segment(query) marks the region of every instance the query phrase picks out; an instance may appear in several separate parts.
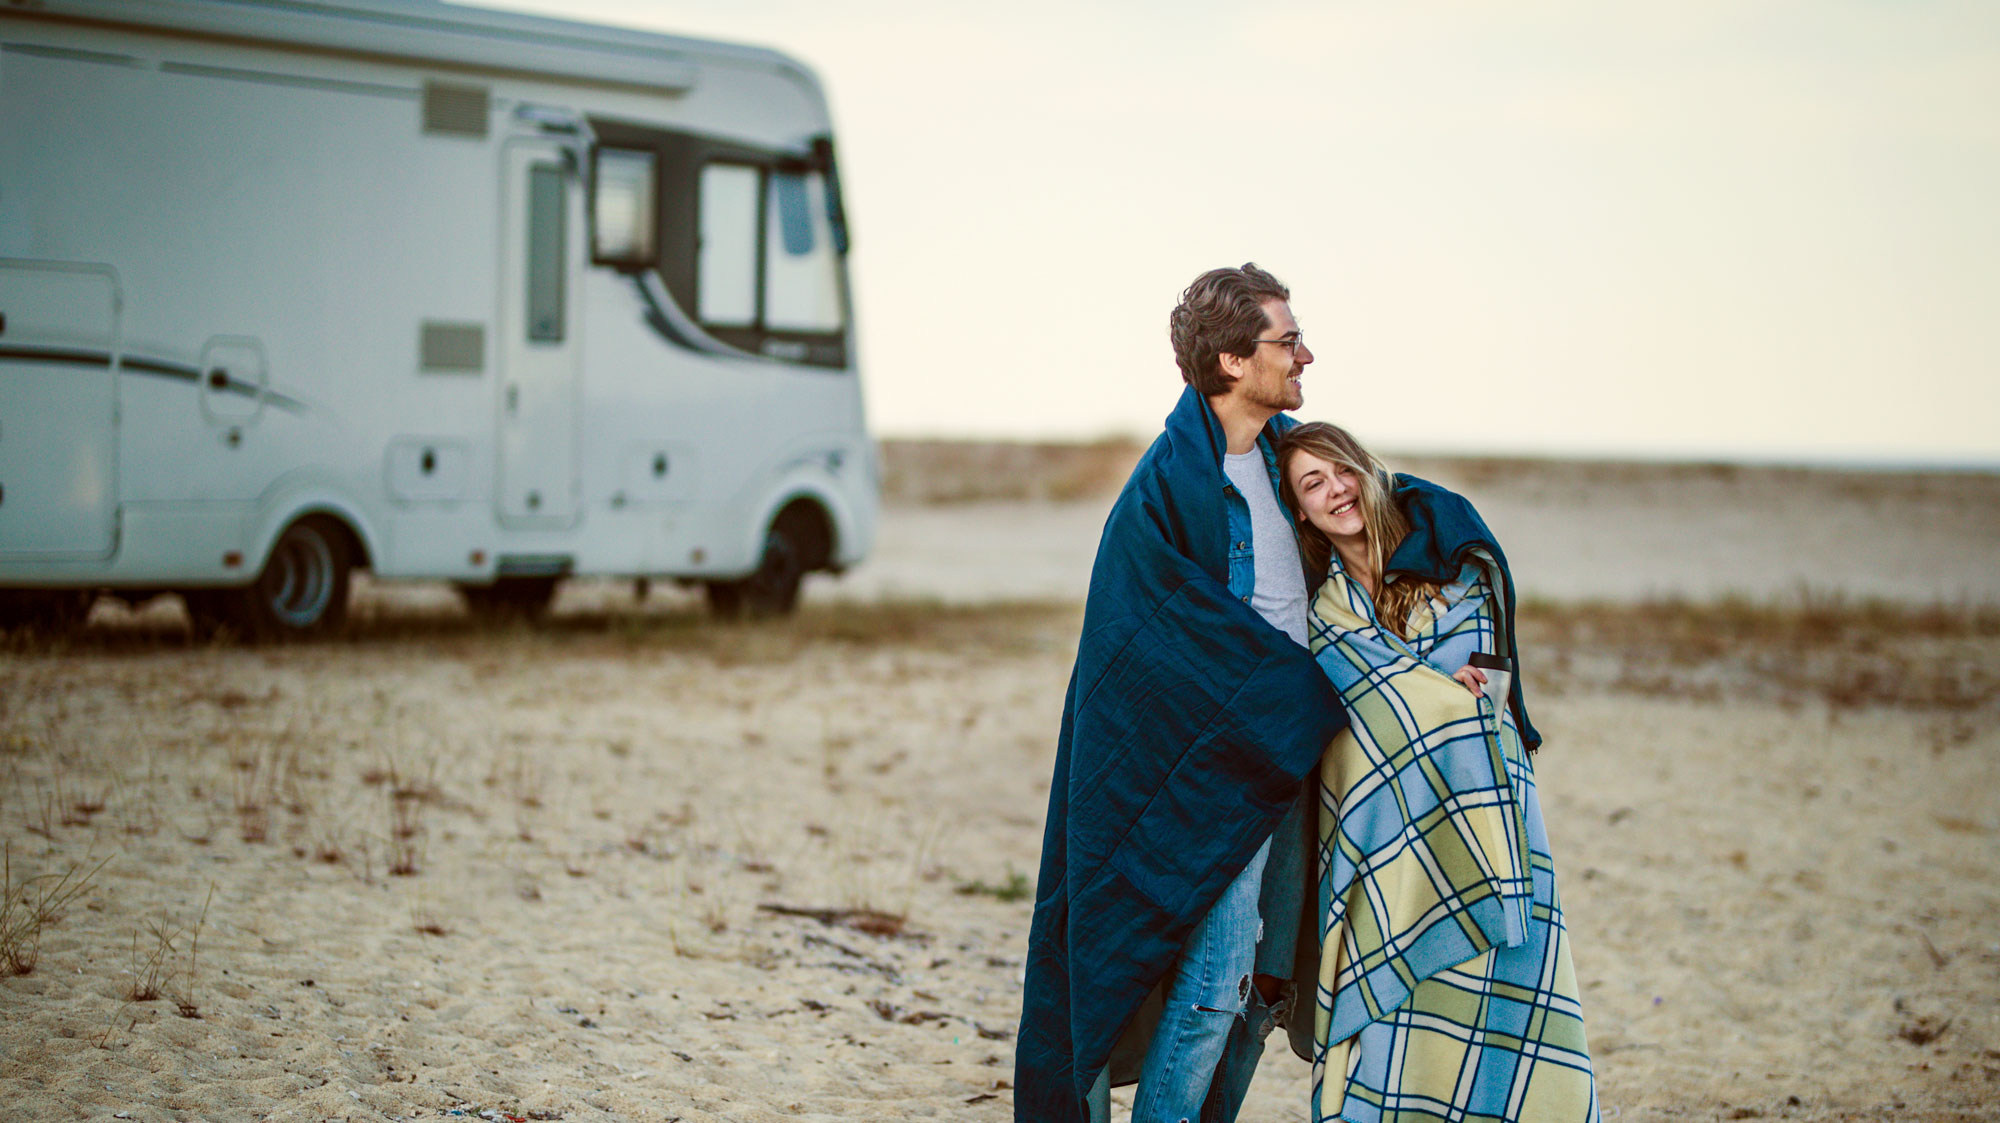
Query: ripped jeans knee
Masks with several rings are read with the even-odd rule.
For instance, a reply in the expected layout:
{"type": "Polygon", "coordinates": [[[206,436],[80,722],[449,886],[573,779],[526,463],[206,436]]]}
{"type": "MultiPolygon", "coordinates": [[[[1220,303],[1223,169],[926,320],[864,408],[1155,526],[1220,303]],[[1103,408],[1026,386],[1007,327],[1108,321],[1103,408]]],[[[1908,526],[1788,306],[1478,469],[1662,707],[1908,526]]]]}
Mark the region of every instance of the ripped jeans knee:
{"type": "MultiPolygon", "coordinates": [[[[1133,1114],[1134,1123],[1170,1123],[1200,1117],[1214,1085],[1222,1087],[1221,1098],[1237,1103],[1255,1065],[1255,1056],[1224,1063],[1233,1043],[1240,1050],[1251,1038],[1252,1020],[1263,1021],[1265,1008],[1254,979],[1256,949],[1263,930],[1256,903],[1268,850],[1268,842],[1236,877],[1187,940],[1166,985],[1166,1006],[1144,1059],[1133,1114]]],[[[1249,1053],[1259,1052],[1262,1038],[1257,1037],[1249,1053]]]]}
{"type": "Polygon", "coordinates": [[[1253,988],[1252,974],[1245,972],[1239,978],[1233,1003],[1227,1003],[1211,1000],[1213,1004],[1205,1005],[1200,1001],[1192,1003],[1192,1009],[1198,1013],[1225,1014],[1234,1017],[1243,1017],[1246,1013],[1253,988]]]}

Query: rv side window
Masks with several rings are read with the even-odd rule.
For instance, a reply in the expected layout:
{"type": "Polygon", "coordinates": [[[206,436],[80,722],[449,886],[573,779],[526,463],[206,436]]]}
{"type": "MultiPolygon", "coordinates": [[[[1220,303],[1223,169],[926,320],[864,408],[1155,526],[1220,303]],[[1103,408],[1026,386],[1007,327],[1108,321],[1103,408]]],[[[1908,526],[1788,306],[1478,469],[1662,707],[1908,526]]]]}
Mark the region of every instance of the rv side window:
{"type": "Polygon", "coordinates": [[[756,166],[716,163],[703,168],[700,181],[699,226],[696,279],[698,320],[707,325],[717,327],[752,327],[757,322],[759,192],[761,175],[756,166]]]}
{"type": "Polygon", "coordinates": [[[655,258],[656,158],[653,152],[605,147],[596,150],[592,218],[592,258],[598,264],[641,266],[650,264],[655,258]]]}
{"type": "Polygon", "coordinates": [[[532,341],[557,342],[564,340],[565,172],[558,164],[536,164],[530,168],[528,201],[529,217],[527,264],[528,338],[532,341]]]}
{"type": "Polygon", "coordinates": [[[768,177],[764,255],[765,303],[764,327],[771,331],[817,333],[839,331],[843,322],[838,260],[834,246],[824,178],[819,172],[776,171],[768,177]]]}

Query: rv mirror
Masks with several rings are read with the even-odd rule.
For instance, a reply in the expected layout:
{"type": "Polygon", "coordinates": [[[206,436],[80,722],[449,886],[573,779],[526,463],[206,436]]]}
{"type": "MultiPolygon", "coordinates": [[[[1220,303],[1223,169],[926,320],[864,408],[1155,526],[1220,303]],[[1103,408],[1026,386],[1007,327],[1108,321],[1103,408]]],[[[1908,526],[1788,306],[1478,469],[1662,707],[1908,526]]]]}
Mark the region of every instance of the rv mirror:
{"type": "Polygon", "coordinates": [[[592,201],[592,256],[597,263],[624,266],[645,266],[655,260],[656,160],[653,152],[628,149],[598,148],[595,158],[592,201]]]}

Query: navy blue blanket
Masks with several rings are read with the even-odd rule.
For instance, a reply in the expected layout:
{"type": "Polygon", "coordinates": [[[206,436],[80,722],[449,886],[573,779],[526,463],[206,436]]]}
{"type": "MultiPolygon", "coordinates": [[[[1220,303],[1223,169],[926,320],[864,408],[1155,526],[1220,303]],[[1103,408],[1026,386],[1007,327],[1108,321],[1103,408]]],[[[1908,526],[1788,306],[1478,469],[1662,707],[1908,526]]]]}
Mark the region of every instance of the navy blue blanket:
{"type": "Polygon", "coordinates": [[[1515,642],[1516,595],[1504,553],[1470,502],[1448,489],[1408,474],[1397,474],[1390,496],[1408,517],[1413,529],[1384,566],[1387,573],[1407,574],[1446,585],[1457,578],[1469,552],[1476,547],[1489,553],[1506,578],[1503,594],[1506,650],[1515,660],[1510,701],[1525,748],[1534,751],[1543,739],[1529,720],[1525,707],[1518,648],[1515,642]]]}
{"type": "MultiPolygon", "coordinates": [[[[1222,427],[1201,395],[1187,390],[1113,506],[1095,559],[1078,653],[1062,718],[1032,925],[1016,1065],[1016,1119],[1050,1123],[1085,1120],[1085,1098],[1127,1021],[1170,966],[1187,936],[1272,830],[1346,717],[1336,694],[1309,654],[1228,591],[1222,427]]],[[[1260,438],[1271,442],[1292,422],[1280,416],[1260,438]]]]}

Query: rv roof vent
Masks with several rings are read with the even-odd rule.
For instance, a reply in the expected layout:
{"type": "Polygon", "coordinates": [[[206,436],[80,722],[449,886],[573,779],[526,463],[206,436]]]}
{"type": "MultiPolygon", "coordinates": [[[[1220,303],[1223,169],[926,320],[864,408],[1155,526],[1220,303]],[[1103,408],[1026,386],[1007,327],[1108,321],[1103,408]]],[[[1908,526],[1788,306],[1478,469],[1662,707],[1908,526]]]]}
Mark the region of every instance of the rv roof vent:
{"type": "Polygon", "coordinates": [[[486,137],[489,132],[489,91],[484,87],[425,81],[423,95],[423,131],[428,133],[478,137],[486,137]]]}

